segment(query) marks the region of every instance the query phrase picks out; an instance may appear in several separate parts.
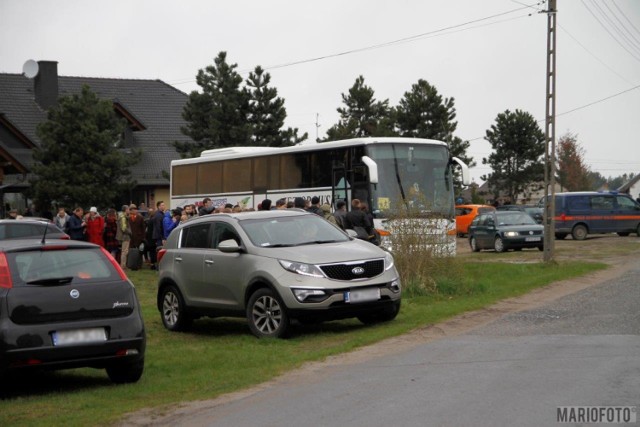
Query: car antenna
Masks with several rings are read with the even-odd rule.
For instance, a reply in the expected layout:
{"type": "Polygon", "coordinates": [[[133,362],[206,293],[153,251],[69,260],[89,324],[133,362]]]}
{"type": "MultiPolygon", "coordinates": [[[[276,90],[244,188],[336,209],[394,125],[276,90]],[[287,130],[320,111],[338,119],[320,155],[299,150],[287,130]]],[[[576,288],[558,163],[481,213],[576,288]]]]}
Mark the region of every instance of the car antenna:
{"type": "Polygon", "coordinates": [[[41,243],[43,246],[45,243],[45,241],[48,228],[48,223],[46,222],[44,222],[45,226],[44,228],[45,228],[41,243]]]}

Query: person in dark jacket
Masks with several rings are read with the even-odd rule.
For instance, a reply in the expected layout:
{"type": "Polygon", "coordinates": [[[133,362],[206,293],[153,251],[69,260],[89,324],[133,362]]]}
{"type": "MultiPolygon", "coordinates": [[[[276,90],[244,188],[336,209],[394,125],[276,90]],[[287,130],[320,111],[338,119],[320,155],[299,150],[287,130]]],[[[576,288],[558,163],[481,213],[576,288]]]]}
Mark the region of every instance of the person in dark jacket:
{"type": "Polygon", "coordinates": [[[322,217],[324,217],[324,213],[322,210],[319,205],[320,201],[319,197],[315,196],[313,196],[311,200],[311,206],[304,210],[316,214],[322,217]]]}
{"type": "Polygon", "coordinates": [[[86,236],[85,234],[86,228],[86,224],[83,218],[85,213],[81,207],[76,207],[73,214],[69,220],[68,233],[71,239],[78,240],[86,240],[86,236]]]}
{"type": "Polygon", "coordinates": [[[163,246],[164,242],[163,222],[164,216],[164,212],[166,208],[164,201],[159,201],[156,205],[157,209],[152,219],[153,223],[153,232],[152,237],[155,242],[157,247],[163,246]]]}
{"type": "Polygon", "coordinates": [[[353,229],[358,234],[358,238],[369,241],[373,235],[373,228],[366,214],[361,209],[361,203],[359,199],[352,199],[352,209],[346,214],[344,224],[346,229],[353,229]]]}

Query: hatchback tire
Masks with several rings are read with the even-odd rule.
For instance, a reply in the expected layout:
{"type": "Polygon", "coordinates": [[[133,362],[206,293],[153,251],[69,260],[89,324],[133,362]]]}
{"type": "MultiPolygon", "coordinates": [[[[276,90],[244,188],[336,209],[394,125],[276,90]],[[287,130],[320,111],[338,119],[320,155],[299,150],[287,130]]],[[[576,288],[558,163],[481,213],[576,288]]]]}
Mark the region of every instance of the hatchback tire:
{"type": "Polygon", "coordinates": [[[164,287],[160,295],[160,308],[162,321],[166,329],[173,331],[184,331],[192,324],[192,318],[187,314],[184,300],[179,290],[173,285],[168,286],[164,287]]]}
{"type": "Polygon", "coordinates": [[[480,249],[477,244],[477,241],[475,237],[472,237],[470,240],[470,246],[472,251],[475,252],[479,252],[480,250],[480,249]]]}
{"type": "Polygon", "coordinates": [[[133,383],[139,380],[144,370],[144,358],[142,358],[133,362],[120,363],[111,365],[106,367],[106,371],[111,381],[117,384],[133,383]]]}
{"type": "Polygon", "coordinates": [[[290,321],[286,308],[283,303],[273,290],[266,288],[261,288],[254,292],[249,299],[246,311],[246,315],[251,332],[258,338],[280,338],[285,337],[289,329],[290,321]]]}
{"type": "Polygon", "coordinates": [[[501,253],[506,251],[506,250],[503,239],[500,237],[496,237],[494,243],[494,248],[497,253],[501,253]]]}

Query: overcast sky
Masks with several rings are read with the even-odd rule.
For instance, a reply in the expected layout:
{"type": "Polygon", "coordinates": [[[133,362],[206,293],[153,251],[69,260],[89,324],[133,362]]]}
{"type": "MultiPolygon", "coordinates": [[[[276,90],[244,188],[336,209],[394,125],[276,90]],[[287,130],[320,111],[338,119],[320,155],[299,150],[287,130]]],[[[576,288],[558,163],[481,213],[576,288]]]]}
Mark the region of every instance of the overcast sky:
{"type": "MultiPolygon", "coordinates": [[[[501,111],[520,109],[533,114],[544,131],[547,16],[535,9],[547,9],[547,4],[512,0],[401,0],[245,1],[87,0],[0,0],[0,72],[20,73],[26,59],[58,61],[59,75],[119,78],[160,79],[187,93],[199,88],[194,81],[197,70],[212,64],[219,51],[227,51],[229,63],[236,63],[244,78],[257,64],[268,70],[288,112],[287,125],[309,133],[310,142],[337,122],[342,93],[346,93],[360,74],[374,91],[377,99],[395,104],[421,78],[434,85],[443,97],[454,97],[458,124],[456,135],[471,142],[469,153],[479,165],[471,171],[475,180],[490,170],[481,161],[492,152],[484,134],[501,111]]],[[[584,149],[588,166],[608,177],[628,172],[640,173],[640,0],[558,0],[556,137],[572,131],[584,149]]]]}

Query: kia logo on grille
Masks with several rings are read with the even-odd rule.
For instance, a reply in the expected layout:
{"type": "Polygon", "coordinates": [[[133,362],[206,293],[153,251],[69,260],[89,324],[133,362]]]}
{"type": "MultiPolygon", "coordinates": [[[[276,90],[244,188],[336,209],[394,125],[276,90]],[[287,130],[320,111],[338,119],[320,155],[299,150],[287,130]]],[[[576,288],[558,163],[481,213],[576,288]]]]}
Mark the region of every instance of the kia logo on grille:
{"type": "Polygon", "coordinates": [[[75,299],[79,298],[80,294],[78,290],[76,289],[74,289],[70,291],[70,296],[74,299],[75,299]]]}
{"type": "Polygon", "coordinates": [[[360,275],[364,273],[365,271],[366,270],[362,267],[356,267],[351,270],[353,274],[358,275],[360,275]]]}

